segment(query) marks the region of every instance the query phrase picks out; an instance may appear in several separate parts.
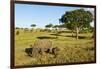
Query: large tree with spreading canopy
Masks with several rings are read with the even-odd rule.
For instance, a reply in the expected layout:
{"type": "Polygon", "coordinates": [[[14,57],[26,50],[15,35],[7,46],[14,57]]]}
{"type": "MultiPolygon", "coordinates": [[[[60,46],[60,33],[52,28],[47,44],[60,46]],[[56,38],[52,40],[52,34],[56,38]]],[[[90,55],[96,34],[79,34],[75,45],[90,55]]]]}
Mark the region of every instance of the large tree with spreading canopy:
{"type": "Polygon", "coordinates": [[[87,11],[83,9],[75,9],[77,10],[70,11],[66,11],[64,15],[61,15],[63,16],[59,19],[61,23],[64,23],[68,29],[73,30],[75,30],[76,34],[76,39],[78,39],[79,33],[81,29],[90,27],[90,22],[94,21],[93,20],[93,16],[91,12],[89,11],[87,11]]]}

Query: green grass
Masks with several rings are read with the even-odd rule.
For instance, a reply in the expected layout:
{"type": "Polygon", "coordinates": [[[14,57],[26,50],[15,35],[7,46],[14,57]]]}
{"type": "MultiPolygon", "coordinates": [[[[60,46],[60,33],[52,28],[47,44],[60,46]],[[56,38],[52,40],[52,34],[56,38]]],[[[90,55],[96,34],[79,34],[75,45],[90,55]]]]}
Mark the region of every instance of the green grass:
{"type": "Polygon", "coordinates": [[[38,58],[34,58],[29,56],[26,56],[28,55],[24,52],[25,48],[30,47],[31,44],[35,44],[34,43],[37,39],[38,41],[37,37],[44,36],[52,37],[56,37],[55,35],[50,35],[55,33],[45,32],[23,32],[23,30],[20,30],[20,31],[19,35],[15,35],[15,63],[16,67],[18,65],[28,65],[43,64],[50,64],[63,63],[84,62],[91,62],[95,60],[94,57],[94,50],[91,50],[91,48],[94,48],[94,42],[92,38],[91,39],[92,33],[79,34],[79,36],[85,37],[87,38],[78,39],[77,41],[74,37],[70,37],[71,35],[71,33],[61,33],[61,34],[57,36],[59,38],[55,39],[57,38],[52,39],[48,39],[46,40],[51,40],[53,43],[53,47],[57,47],[61,49],[60,50],[57,57],[55,58],[54,59],[53,55],[49,54],[39,55],[38,58]]]}

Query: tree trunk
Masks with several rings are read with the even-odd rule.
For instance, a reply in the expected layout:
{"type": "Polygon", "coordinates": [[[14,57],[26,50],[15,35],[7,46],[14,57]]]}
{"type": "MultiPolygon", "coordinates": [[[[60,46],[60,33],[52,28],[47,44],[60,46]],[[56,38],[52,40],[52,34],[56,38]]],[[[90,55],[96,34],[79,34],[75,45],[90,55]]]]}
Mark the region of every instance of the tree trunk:
{"type": "Polygon", "coordinates": [[[78,41],[79,30],[80,29],[76,28],[76,38],[78,41]]]}

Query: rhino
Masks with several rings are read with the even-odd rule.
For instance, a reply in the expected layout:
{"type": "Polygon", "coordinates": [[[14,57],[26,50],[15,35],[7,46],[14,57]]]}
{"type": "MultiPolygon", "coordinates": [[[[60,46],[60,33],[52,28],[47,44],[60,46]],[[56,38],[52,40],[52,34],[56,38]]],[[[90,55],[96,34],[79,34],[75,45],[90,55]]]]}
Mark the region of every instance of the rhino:
{"type": "Polygon", "coordinates": [[[52,41],[48,40],[37,40],[39,41],[35,41],[34,45],[29,45],[32,47],[28,48],[25,48],[25,52],[30,56],[33,57],[37,57],[39,55],[37,54],[43,55],[44,53],[48,53],[54,55],[56,57],[58,53],[59,50],[61,50],[57,47],[52,47],[52,41]]]}

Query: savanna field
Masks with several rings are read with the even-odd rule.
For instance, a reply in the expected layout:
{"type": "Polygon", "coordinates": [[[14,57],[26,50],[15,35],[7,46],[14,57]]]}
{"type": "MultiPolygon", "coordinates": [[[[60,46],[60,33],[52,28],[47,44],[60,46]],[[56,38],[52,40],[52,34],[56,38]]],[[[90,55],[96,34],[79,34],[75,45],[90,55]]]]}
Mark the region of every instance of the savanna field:
{"type": "MultiPolygon", "coordinates": [[[[93,33],[81,33],[79,34],[79,38],[77,41],[75,37],[73,37],[72,38],[72,33],[70,32],[62,32],[56,35],[55,36],[55,32],[51,31],[52,32],[42,31],[35,31],[37,30],[31,31],[33,32],[27,31],[25,32],[24,30],[20,29],[16,29],[15,32],[15,64],[16,66],[21,65],[30,65],[45,64],[53,64],[66,63],[70,63],[85,62],[94,62],[95,60],[94,56],[95,57],[94,53],[95,55],[94,38],[91,38],[93,34],[93,33]],[[27,55],[24,50],[26,50],[24,49],[31,46],[29,45],[33,45],[36,40],[40,40],[36,37],[48,37],[50,38],[45,38],[43,39],[52,41],[52,47],[57,47],[61,50],[58,53],[57,57],[54,58],[53,55],[47,53],[42,55],[39,55],[37,59],[37,57],[35,58],[34,56],[34,58],[27,55]],[[17,35],[16,36],[16,31],[19,31],[19,34],[17,35]]],[[[75,36],[75,34],[73,35],[75,36]]]]}

